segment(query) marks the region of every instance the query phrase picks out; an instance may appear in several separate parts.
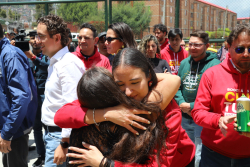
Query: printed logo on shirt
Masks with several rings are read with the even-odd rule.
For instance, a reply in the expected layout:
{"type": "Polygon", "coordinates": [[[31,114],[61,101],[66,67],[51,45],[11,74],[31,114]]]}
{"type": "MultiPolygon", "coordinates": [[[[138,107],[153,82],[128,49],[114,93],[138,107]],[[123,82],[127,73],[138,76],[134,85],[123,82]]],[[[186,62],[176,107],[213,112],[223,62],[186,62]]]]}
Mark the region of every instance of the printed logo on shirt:
{"type": "Polygon", "coordinates": [[[200,74],[197,74],[196,76],[196,70],[194,71],[192,71],[190,75],[190,71],[189,71],[184,74],[183,85],[187,91],[188,91],[192,92],[197,90],[200,82],[200,78],[201,78],[200,74]]]}
{"type": "Polygon", "coordinates": [[[180,62],[178,61],[172,60],[171,59],[169,63],[170,69],[172,74],[177,74],[180,66],[180,62]]]}
{"type": "MultiPolygon", "coordinates": [[[[238,114],[237,113],[237,111],[236,100],[244,94],[243,91],[243,89],[239,90],[240,89],[231,88],[227,88],[227,93],[225,95],[225,102],[224,100],[225,109],[224,116],[229,116],[238,114]]],[[[249,98],[249,90],[247,90],[247,94],[245,96],[249,98]]]]}

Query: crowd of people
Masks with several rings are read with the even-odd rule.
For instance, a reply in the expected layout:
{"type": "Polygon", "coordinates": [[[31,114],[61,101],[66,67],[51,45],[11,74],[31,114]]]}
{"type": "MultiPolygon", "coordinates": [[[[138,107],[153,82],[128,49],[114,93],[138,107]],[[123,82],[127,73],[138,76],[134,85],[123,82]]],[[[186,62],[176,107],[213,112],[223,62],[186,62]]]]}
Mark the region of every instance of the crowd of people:
{"type": "Polygon", "coordinates": [[[37,30],[29,32],[31,50],[23,51],[15,46],[15,41],[4,37],[3,31],[0,31],[0,121],[0,150],[3,154],[2,162],[4,167],[27,167],[28,146],[29,134],[33,129],[38,158],[32,167],[64,167],[68,166],[117,167],[237,167],[245,167],[250,166],[250,132],[237,132],[236,107],[236,100],[243,95],[249,97],[250,43],[250,24],[237,25],[232,31],[217,55],[207,50],[209,46],[209,38],[207,33],[201,30],[197,30],[190,34],[187,52],[184,47],[183,34],[179,27],[168,31],[165,25],[161,24],[154,25],[154,34],[144,36],[138,45],[132,30],[126,23],[114,23],[108,26],[107,32],[98,33],[94,26],[88,23],[83,23],[80,27],[78,39],[78,45],[75,49],[70,45],[72,38],[65,22],[58,16],[51,14],[37,19],[37,30]]]}

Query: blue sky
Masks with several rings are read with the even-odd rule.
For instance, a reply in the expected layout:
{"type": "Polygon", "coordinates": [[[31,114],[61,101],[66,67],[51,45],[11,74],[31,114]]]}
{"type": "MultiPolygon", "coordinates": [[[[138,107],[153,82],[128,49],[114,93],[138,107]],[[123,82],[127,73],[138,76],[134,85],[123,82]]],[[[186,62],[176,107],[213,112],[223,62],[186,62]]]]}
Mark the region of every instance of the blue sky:
{"type": "Polygon", "coordinates": [[[234,12],[238,14],[237,15],[238,18],[243,17],[250,17],[250,0],[204,0],[206,1],[222,7],[226,8],[227,4],[228,6],[228,8],[234,12]]]}

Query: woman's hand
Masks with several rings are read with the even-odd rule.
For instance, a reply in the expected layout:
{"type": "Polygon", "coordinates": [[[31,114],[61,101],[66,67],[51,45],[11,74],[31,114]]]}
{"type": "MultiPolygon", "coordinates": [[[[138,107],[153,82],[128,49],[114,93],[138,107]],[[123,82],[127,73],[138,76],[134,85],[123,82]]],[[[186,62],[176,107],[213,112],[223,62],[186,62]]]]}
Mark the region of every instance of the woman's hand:
{"type": "Polygon", "coordinates": [[[69,164],[82,164],[77,167],[84,167],[86,166],[99,167],[100,164],[104,156],[102,154],[96,147],[88,144],[84,142],[82,142],[82,144],[86,149],[79,148],[75,147],[69,147],[69,150],[74,151],[79,153],[80,154],[74,153],[69,153],[65,156],[70,157],[81,159],[79,160],[77,160],[69,161],[69,164]]]}
{"type": "Polygon", "coordinates": [[[135,127],[141,129],[146,130],[146,127],[143,126],[136,122],[141,122],[143,123],[150,124],[150,121],[146,119],[136,115],[137,114],[151,114],[151,112],[139,110],[137,109],[128,109],[122,105],[118,105],[118,106],[107,108],[105,113],[104,116],[107,120],[112,122],[116,124],[124,127],[133,133],[139,135],[139,133],[131,127],[135,127]]]}

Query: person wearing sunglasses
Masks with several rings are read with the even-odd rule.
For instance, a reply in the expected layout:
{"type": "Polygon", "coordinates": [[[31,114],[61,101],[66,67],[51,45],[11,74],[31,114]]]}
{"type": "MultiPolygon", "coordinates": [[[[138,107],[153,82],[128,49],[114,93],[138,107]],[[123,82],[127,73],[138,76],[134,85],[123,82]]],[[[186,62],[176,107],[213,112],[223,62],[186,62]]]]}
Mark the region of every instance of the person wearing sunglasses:
{"type": "Polygon", "coordinates": [[[203,128],[195,124],[191,115],[191,111],[193,108],[201,78],[204,72],[209,68],[220,63],[215,53],[208,52],[206,51],[209,46],[209,38],[207,33],[203,31],[199,30],[190,34],[189,47],[189,52],[190,56],[182,61],[178,72],[178,76],[180,76],[181,80],[181,85],[175,97],[175,99],[182,111],[182,126],[186,131],[191,139],[196,145],[195,166],[199,165],[201,145],[200,133],[203,128]]]}
{"type": "Polygon", "coordinates": [[[114,23],[110,25],[109,25],[105,39],[105,44],[107,48],[107,52],[114,55],[118,53],[118,51],[124,48],[136,48],[137,46],[134,35],[131,28],[126,24],[122,22],[117,22],[119,23],[114,23]]]}
{"type": "Polygon", "coordinates": [[[194,120],[198,125],[203,127],[201,138],[203,143],[201,156],[200,167],[224,167],[249,166],[250,162],[250,139],[240,134],[234,130],[233,122],[237,112],[236,103],[237,98],[241,97],[244,93],[249,98],[250,82],[249,72],[250,68],[250,24],[238,24],[231,32],[227,40],[229,53],[227,58],[217,66],[212,67],[204,73],[201,79],[200,84],[195,102],[194,108],[191,113],[194,120]]]}
{"type": "Polygon", "coordinates": [[[99,53],[96,44],[98,43],[99,39],[97,35],[97,31],[94,26],[88,23],[83,23],[80,28],[80,31],[78,37],[78,45],[75,52],[72,53],[82,60],[86,68],[87,69],[93,66],[98,66],[103,67],[109,70],[111,70],[111,68],[109,60],[107,57],[99,53]]]}

